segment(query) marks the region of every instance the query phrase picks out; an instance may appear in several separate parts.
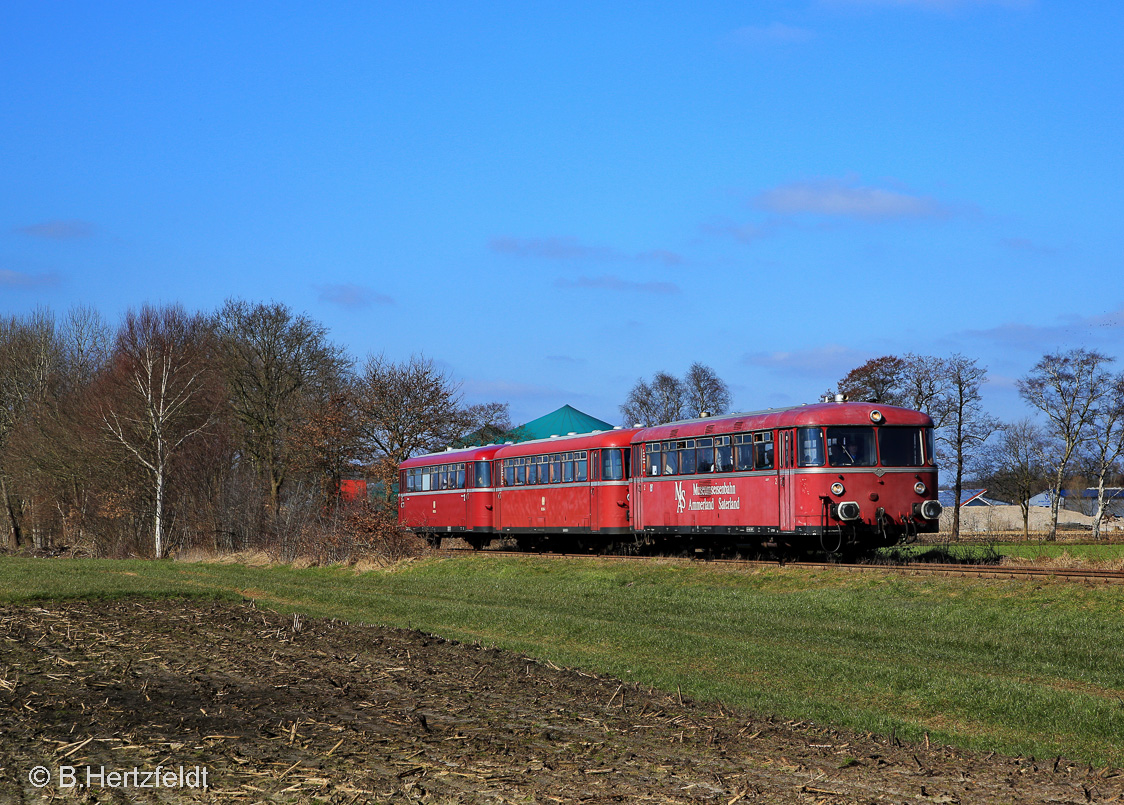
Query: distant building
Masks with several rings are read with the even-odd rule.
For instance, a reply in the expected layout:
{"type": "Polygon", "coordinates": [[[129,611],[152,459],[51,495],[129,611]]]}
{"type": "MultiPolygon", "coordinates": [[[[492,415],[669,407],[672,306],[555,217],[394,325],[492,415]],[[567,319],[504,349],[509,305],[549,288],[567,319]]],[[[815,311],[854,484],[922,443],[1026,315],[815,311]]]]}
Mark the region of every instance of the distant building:
{"type": "MultiPolygon", "coordinates": [[[[986,489],[962,489],[960,507],[996,506],[1007,505],[1004,502],[985,497],[986,489]]],[[[950,509],[955,506],[954,490],[939,490],[938,499],[944,509],[950,509]]]]}
{"type": "MultiPolygon", "coordinates": [[[[1061,508],[1070,511],[1091,515],[1095,514],[1098,492],[1096,488],[1089,488],[1082,490],[1074,490],[1064,489],[1060,490],[1061,508]]],[[[1114,517],[1124,517],[1124,487],[1109,487],[1105,489],[1106,503],[1106,513],[1114,517]]],[[[1029,502],[1031,506],[1050,507],[1053,490],[1042,493],[1031,498],[1029,502]]]]}

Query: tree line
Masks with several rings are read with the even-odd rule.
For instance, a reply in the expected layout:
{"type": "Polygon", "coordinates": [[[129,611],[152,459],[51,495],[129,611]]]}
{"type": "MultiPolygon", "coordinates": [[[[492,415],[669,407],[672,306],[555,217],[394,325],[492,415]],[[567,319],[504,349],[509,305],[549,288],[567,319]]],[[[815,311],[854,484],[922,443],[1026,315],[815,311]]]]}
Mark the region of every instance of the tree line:
{"type": "Polygon", "coordinates": [[[299,553],[354,554],[367,542],[397,540],[393,509],[339,506],[340,481],[358,471],[382,482],[388,499],[398,463],[413,454],[440,449],[468,432],[502,434],[511,428],[506,404],[465,405],[455,380],[422,355],[398,363],[374,354],[358,365],[328,338],[326,328],[283,305],[230,300],[216,313],[189,312],[179,305],[147,306],[128,311],[114,328],[92,309],[79,307],[58,318],[48,310],[0,318],[0,517],[9,548],[67,546],[98,556],[163,556],[173,547],[227,551],[264,547],[288,559],[299,553]]]}

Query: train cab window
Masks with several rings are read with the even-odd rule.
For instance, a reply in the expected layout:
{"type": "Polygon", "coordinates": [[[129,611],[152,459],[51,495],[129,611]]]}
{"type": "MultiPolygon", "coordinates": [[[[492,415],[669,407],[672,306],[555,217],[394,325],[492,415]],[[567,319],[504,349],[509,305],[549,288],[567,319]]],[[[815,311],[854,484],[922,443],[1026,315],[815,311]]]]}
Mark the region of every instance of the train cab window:
{"type": "Polygon", "coordinates": [[[661,474],[661,445],[658,443],[652,443],[645,446],[647,461],[647,470],[646,474],[652,476],[657,476],[661,474]]]}
{"type": "Polygon", "coordinates": [[[622,451],[618,449],[607,449],[602,451],[602,469],[601,474],[602,480],[622,480],[624,477],[624,465],[622,457],[622,451]]]}
{"type": "Polygon", "coordinates": [[[750,434],[740,434],[732,437],[733,439],[734,461],[735,469],[740,472],[754,470],[754,449],[753,436],[750,434]]]}
{"type": "Polygon", "coordinates": [[[828,459],[831,466],[874,466],[876,462],[873,427],[827,427],[826,434],[828,459]]]}
{"type": "Polygon", "coordinates": [[[474,465],[475,487],[482,488],[491,486],[491,463],[487,461],[477,461],[474,465]]]}
{"type": "Polygon", "coordinates": [[[681,441],[676,443],[677,450],[679,454],[679,472],[682,474],[694,474],[696,467],[695,444],[694,440],[681,441]]]}
{"type": "Polygon", "coordinates": [[[799,428],[798,433],[798,465],[802,467],[816,467],[823,466],[825,462],[823,435],[822,428],[799,428]]]}
{"type": "Polygon", "coordinates": [[[876,430],[881,465],[891,467],[912,467],[923,466],[925,462],[923,450],[923,429],[910,427],[883,427],[876,430]]]}
{"type": "Polygon", "coordinates": [[[588,479],[588,460],[586,451],[581,451],[576,454],[575,467],[575,471],[576,481],[585,483],[588,479]]]}
{"type": "Polygon", "coordinates": [[[774,466],[774,439],[772,431],[753,433],[754,446],[755,448],[755,467],[758,469],[772,469],[774,466]]]}
{"type": "Polygon", "coordinates": [[[675,448],[675,443],[667,443],[663,445],[662,460],[662,475],[675,475],[678,471],[678,453],[675,448]]]}
{"type": "Polygon", "coordinates": [[[700,473],[709,473],[715,471],[713,438],[701,438],[696,441],[696,470],[700,473]]]}
{"type": "Polygon", "coordinates": [[[732,444],[729,436],[714,437],[716,468],[716,472],[728,472],[733,470],[734,466],[732,444]]]}

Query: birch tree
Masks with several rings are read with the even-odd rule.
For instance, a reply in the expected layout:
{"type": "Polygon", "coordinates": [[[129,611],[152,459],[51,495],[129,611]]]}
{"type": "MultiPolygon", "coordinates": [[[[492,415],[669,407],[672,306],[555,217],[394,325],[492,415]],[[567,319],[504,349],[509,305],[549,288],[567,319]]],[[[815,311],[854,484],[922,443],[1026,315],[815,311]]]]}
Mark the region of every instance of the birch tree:
{"type": "Polygon", "coordinates": [[[1114,359],[1098,352],[1079,348],[1062,353],[1046,354],[1028,375],[1017,382],[1019,393],[1027,403],[1045,415],[1048,435],[1057,441],[1058,451],[1052,469],[1050,541],[1056,539],[1057,525],[1062,489],[1070,462],[1088,434],[1099,403],[1111,387],[1108,373],[1101,367],[1114,359]]]}
{"type": "Polygon", "coordinates": [[[109,394],[103,395],[101,419],[107,432],[144,470],[152,483],[153,510],[153,545],[156,558],[162,558],[167,548],[166,498],[171,465],[178,452],[188,440],[204,431],[214,421],[215,411],[211,379],[210,331],[203,316],[187,314],[180,305],[161,308],[148,306],[128,311],[116,337],[107,380],[109,394]]]}

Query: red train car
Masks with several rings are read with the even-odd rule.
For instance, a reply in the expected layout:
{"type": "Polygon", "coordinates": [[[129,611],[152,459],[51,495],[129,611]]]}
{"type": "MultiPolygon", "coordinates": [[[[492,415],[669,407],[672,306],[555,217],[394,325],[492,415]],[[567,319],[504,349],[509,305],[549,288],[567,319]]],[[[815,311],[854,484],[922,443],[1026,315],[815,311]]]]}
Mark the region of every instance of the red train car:
{"type": "Polygon", "coordinates": [[[640,430],[633,436],[632,528],[650,539],[666,535],[693,534],[693,544],[768,541],[832,551],[892,544],[917,533],[936,531],[939,512],[932,420],[924,413],[890,406],[835,402],[679,422],[640,430]]]}
{"type": "Polygon", "coordinates": [[[522,544],[532,544],[542,540],[535,535],[556,535],[581,544],[583,535],[605,538],[630,533],[629,490],[631,439],[636,429],[615,430],[532,441],[503,446],[495,455],[497,483],[495,526],[498,533],[516,535],[522,544]]]}
{"type": "Polygon", "coordinates": [[[398,523],[425,535],[433,541],[443,534],[462,536],[475,547],[482,547],[495,533],[493,511],[495,496],[493,458],[500,446],[488,445],[411,458],[400,464],[398,523]]]}

